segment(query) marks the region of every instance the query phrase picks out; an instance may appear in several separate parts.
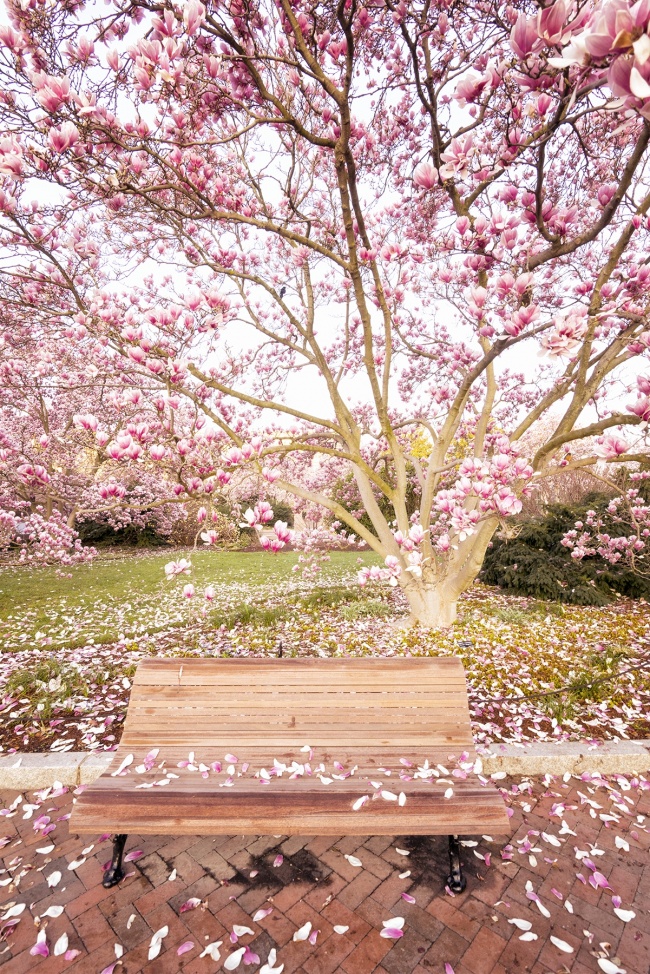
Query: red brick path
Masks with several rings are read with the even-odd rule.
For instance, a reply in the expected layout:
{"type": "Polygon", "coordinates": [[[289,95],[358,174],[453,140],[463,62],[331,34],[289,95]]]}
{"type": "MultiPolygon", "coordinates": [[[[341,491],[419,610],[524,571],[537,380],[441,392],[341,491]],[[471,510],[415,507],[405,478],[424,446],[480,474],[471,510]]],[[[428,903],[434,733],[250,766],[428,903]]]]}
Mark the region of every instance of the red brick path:
{"type": "MultiPolygon", "coordinates": [[[[455,897],[445,894],[446,846],[445,838],[217,837],[130,837],[126,849],[145,851],[118,888],[105,891],[101,885],[101,866],[110,856],[109,842],[97,843],[77,869],[67,868],[93,840],[68,834],[71,794],[45,799],[28,819],[21,804],[14,815],[0,817],[0,836],[7,835],[0,883],[13,876],[16,883],[0,885],[0,922],[14,902],[28,905],[15,928],[0,934],[0,964],[3,974],[21,974],[41,967],[44,974],[98,974],[115,961],[115,943],[125,948],[114,974],[213,974],[232,950],[229,938],[234,923],[252,927],[255,935],[243,937],[237,947],[249,943],[264,964],[274,945],[285,974],[442,974],[447,963],[456,974],[589,974],[600,971],[597,958],[609,957],[629,974],[650,974],[650,949],[650,792],[612,781],[601,787],[575,778],[568,782],[532,783],[532,794],[509,781],[507,799],[513,810],[511,836],[495,841],[475,836],[479,845],[462,849],[468,883],[466,893],[455,897]],[[78,958],[31,956],[37,932],[34,922],[52,904],[66,907],[62,916],[43,920],[50,949],[65,930],[78,958]],[[379,937],[382,921],[397,915],[405,917],[404,936],[396,942],[379,937]],[[170,928],[157,959],[147,959],[151,935],[163,926],[170,928]],[[316,944],[292,941],[294,932],[308,920],[319,933],[316,944]],[[222,940],[221,961],[198,957],[206,943],[222,940]],[[522,933],[508,918],[529,920],[537,940],[520,941],[522,933]],[[612,895],[621,896],[622,908],[637,913],[627,924],[613,913],[612,895]],[[34,821],[46,813],[57,826],[49,837],[34,829],[34,821]],[[597,889],[587,881],[596,867],[613,889],[597,889]],[[180,906],[190,897],[200,897],[201,907],[180,914],[180,906]],[[272,914],[254,924],[251,917],[259,907],[273,906],[272,914]],[[527,884],[551,916],[546,918],[527,895],[527,884]],[[45,878],[57,870],[63,874],[59,886],[50,889],[45,878]],[[566,954],[550,941],[551,934],[574,949],[566,954]],[[504,861],[500,853],[507,841],[513,846],[512,861],[504,861]],[[351,866],[343,855],[351,853],[363,861],[362,869],[351,866]],[[179,957],[177,947],[192,940],[193,949],[179,957]],[[615,847],[616,835],[629,842],[629,851],[615,847]],[[49,854],[35,852],[53,841],[56,848],[49,854]],[[278,851],[285,859],[279,869],[272,866],[278,851]],[[333,933],[333,925],[348,925],[346,934],[333,933]],[[415,906],[401,899],[402,891],[415,897],[415,906]],[[561,801],[566,808],[551,816],[552,806],[561,801]],[[577,837],[562,830],[562,818],[577,837]],[[397,853],[396,848],[411,850],[408,858],[397,853]],[[402,879],[398,876],[409,868],[412,876],[402,879]],[[563,906],[568,898],[573,914],[563,906]]],[[[17,795],[0,792],[0,807],[7,808],[17,795]]],[[[240,965],[238,971],[256,974],[260,967],[240,965]]]]}

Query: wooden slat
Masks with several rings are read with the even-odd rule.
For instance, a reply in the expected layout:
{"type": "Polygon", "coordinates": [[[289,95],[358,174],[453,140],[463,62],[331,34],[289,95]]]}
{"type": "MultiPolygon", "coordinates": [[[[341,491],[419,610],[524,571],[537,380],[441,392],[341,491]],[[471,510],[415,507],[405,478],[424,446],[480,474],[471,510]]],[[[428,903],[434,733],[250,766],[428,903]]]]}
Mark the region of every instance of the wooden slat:
{"type": "MultiPolygon", "coordinates": [[[[475,759],[474,748],[465,746],[452,748],[448,746],[398,748],[391,746],[380,749],[374,744],[363,746],[356,743],[350,748],[333,750],[327,746],[317,745],[308,752],[304,751],[294,742],[287,748],[281,749],[259,742],[235,753],[237,759],[236,768],[240,770],[244,763],[249,763],[252,773],[262,767],[271,767],[274,758],[287,765],[294,761],[299,764],[310,764],[313,769],[322,763],[331,769],[335,759],[346,768],[358,767],[360,774],[373,772],[380,768],[392,769],[407,774],[428,762],[430,767],[453,765],[460,754],[468,754],[470,762],[475,759]],[[411,762],[411,768],[401,763],[405,759],[411,762]]],[[[195,741],[194,746],[168,746],[160,749],[155,759],[155,768],[164,765],[167,770],[174,770],[177,762],[187,760],[190,753],[195,753],[194,763],[210,764],[218,760],[225,766],[225,756],[229,749],[209,747],[195,741]]],[[[120,747],[115,753],[106,774],[110,777],[111,772],[120,766],[128,752],[133,756],[132,768],[142,764],[150,749],[148,744],[132,748],[120,747]]],[[[124,780],[132,780],[134,772],[130,770],[125,776],[114,779],[116,784],[124,780]]]]}
{"type": "Polygon", "coordinates": [[[391,680],[391,686],[411,686],[417,689],[427,683],[442,684],[460,687],[465,685],[462,664],[454,658],[374,659],[345,660],[337,659],[317,659],[283,660],[281,672],[277,667],[277,659],[230,659],[200,660],[187,658],[175,661],[158,659],[145,660],[139,665],[134,684],[175,685],[225,686],[229,685],[242,686],[242,677],[248,686],[269,686],[282,672],[281,683],[283,688],[294,685],[300,687],[313,685],[320,692],[325,684],[331,684],[333,690],[341,691],[349,680],[356,686],[378,687],[387,690],[387,680],[391,680]]]}
{"type": "Polygon", "coordinates": [[[166,788],[133,791],[115,788],[113,781],[102,778],[94,789],[85,792],[77,802],[75,828],[85,833],[100,828],[110,831],[118,827],[145,833],[171,831],[181,834],[407,834],[438,834],[507,831],[508,820],[503,803],[495,790],[471,780],[455,781],[453,797],[444,800],[445,783],[394,781],[391,791],[405,791],[407,799],[403,807],[380,798],[368,801],[360,811],[352,811],[353,801],[370,791],[367,781],[352,779],[326,786],[306,779],[291,780],[279,779],[268,785],[240,781],[231,788],[224,788],[210,780],[197,789],[196,777],[189,775],[175,780],[166,788]]]}

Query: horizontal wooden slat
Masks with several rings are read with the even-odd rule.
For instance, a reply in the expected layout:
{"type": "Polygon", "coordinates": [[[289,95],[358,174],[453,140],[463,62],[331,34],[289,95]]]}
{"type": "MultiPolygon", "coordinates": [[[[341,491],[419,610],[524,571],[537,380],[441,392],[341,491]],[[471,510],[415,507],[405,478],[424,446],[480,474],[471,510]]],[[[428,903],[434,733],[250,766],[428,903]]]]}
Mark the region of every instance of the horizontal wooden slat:
{"type": "MultiPolygon", "coordinates": [[[[219,749],[223,752],[233,751],[238,752],[248,748],[255,749],[259,741],[260,734],[249,736],[203,732],[199,743],[196,735],[176,733],[154,735],[146,733],[131,732],[123,742],[123,746],[130,747],[181,746],[193,751],[201,746],[219,749]]],[[[411,748],[421,746],[425,743],[425,735],[403,735],[399,742],[391,734],[379,735],[367,734],[329,735],[323,732],[319,733],[319,745],[330,748],[334,754],[342,750],[350,750],[357,746],[388,748],[398,743],[402,744],[403,753],[407,753],[411,748]]],[[[284,735],[278,732],[267,735],[268,745],[276,750],[287,749],[303,744],[313,744],[314,735],[301,734],[296,741],[296,733],[287,731],[284,735]]],[[[447,735],[436,735],[436,743],[460,749],[471,747],[463,736],[451,733],[447,735]]]]}
{"type": "MultiPolygon", "coordinates": [[[[290,747],[282,748],[259,742],[233,752],[237,759],[236,768],[240,770],[244,763],[249,763],[251,775],[262,767],[270,767],[275,757],[282,763],[310,764],[313,769],[323,763],[329,770],[333,770],[333,761],[339,761],[347,770],[357,765],[360,774],[382,768],[409,773],[428,762],[430,767],[453,765],[460,754],[468,754],[470,762],[476,758],[473,747],[452,747],[446,746],[397,748],[393,746],[378,748],[375,744],[363,746],[355,742],[351,747],[334,749],[321,745],[313,747],[310,752],[303,751],[293,741],[290,747]],[[403,764],[404,760],[411,762],[411,767],[403,764]]],[[[195,740],[192,746],[169,746],[161,747],[155,759],[155,767],[164,764],[166,769],[173,770],[177,762],[188,759],[190,753],[195,753],[194,763],[202,762],[208,765],[219,760],[225,768],[225,755],[232,752],[227,748],[213,748],[195,740]]],[[[133,756],[132,768],[141,765],[150,750],[150,744],[131,747],[121,745],[114,755],[106,776],[122,764],[127,753],[133,756]]],[[[127,775],[113,780],[117,783],[133,776],[133,769],[127,775]]]]}
{"type": "Polygon", "coordinates": [[[197,707],[184,701],[174,709],[166,709],[163,713],[151,706],[136,706],[130,716],[132,724],[137,721],[147,727],[156,722],[162,726],[169,725],[170,719],[211,718],[215,725],[227,723],[238,728],[240,724],[251,721],[262,727],[268,724],[316,725],[321,728],[325,722],[329,727],[355,723],[377,728],[390,728],[399,734],[399,722],[407,722],[412,726],[444,727],[465,724],[463,711],[451,710],[445,717],[415,708],[411,710],[395,710],[388,714],[378,713],[370,708],[359,710],[330,710],[325,716],[321,713],[295,708],[284,711],[260,709],[254,710],[197,707]]]}
{"type": "Polygon", "coordinates": [[[292,685],[301,687],[313,685],[322,692],[323,686],[331,684],[333,690],[344,689],[349,680],[356,686],[380,687],[387,691],[389,681],[391,686],[422,686],[426,683],[443,684],[459,687],[465,686],[462,665],[455,658],[380,659],[342,660],[338,659],[304,659],[297,660],[283,660],[279,669],[277,659],[226,659],[206,660],[186,659],[173,661],[157,659],[143,661],[139,666],[135,681],[136,685],[188,685],[194,682],[201,686],[240,685],[243,677],[247,686],[272,686],[274,677],[285,688],[292,685]]]}
{"type": "Polygon", "coordinates": [[[255,701],[259,706],[268,703],[287,705],[292,703],[315,707],[321,702],[325,706],[361,706],[365,705],[390,706],[394,704],[443,706],[455,701],[459,704],[465,703],[467,688],[425,687],[416,691],[412,688],[393,688],[388,692],[379,688],[367,690],[360,687],[354,690],[339,687],[289,688],[215,685],[211,687],[187,687],[148,685],[144,687],[136,685],[131,692],[134,702],[142,700],[157,704],[179,699],[179,691],[182,691],[182,698],[190,701],[223,702],[230,705],[239,701],[246,702],[255,701]]]}
{"type": "Polygon", "coordinates": [[[447,784],[422,782],[394,782],[393,792],[404,791],[407,797],[405,806],[379,798],[368,801],[360,811],[352,811],[355,800],[371,791],[365,781],[352,779],[326,786],[303,779],[295,780],[279,779],[267,785],[238,782],[231,788],[223,788],[211,780],[202,785],[199,792],[193,777],[188,775],[174,781],[166,788],[131,791],[117,790],[103,777],[96,788],[81,795],[75,810],[75,829],[84,832],[98,829],[132,828],[142,833],[173,832],[180,834],[301,834],[446,834],[450,832],[507,831],[508,821],[502,801],[494,789],[480,786],[476,780],[454,782],[454,794],[449,800],[442,797],[447,784]]]}

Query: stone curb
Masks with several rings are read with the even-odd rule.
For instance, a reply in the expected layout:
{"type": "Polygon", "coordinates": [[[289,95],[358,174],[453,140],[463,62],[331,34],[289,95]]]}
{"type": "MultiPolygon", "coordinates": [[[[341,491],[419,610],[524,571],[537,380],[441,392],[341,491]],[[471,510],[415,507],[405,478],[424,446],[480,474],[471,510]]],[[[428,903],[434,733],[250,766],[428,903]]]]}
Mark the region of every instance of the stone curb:
{"type": "MultiPolygon", "coordinates": [[[[510,775],[521,776],[590,772],[603,774],[630,773],[644,773],[650,771],[650,739],[641,741],[623,741],[609,742],[596,746],[578,742],[554,744],[539,743],[524,745],[499,745],[482,754],[484,773],[504,772],[510,775]]],[[[55,781],[68,786],[91,783],[107,769],[114,752],[68,752],[64,753],[40,752],[0,756],[0,788],[24,791],[50,786],[55,781]]]]}

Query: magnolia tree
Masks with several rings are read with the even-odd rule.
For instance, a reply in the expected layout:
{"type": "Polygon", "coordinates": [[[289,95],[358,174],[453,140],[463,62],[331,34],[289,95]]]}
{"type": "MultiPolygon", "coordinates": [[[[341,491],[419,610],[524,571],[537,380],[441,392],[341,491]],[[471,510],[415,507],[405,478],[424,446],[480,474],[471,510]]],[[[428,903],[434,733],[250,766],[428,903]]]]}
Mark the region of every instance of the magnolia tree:
{"type": "MultiPolygon", "coordinates": [[[[153,524],[161,534],[169,533],[175,520],[183,514],[179,495],[183,495],[180,463],[166,465],[164,472],[146,452],[146,444],[170,436],[157,408],[131,385],[122,358],[108,355],[87,339],[81,347],[49,329],[43,331],[37,318],[26,307],[22,315],[10,321],[7,306],[0,346],[0,509],[3,515],[0,548],[23,541],[22,558],[31,562],[58,561],[67,564],[92,557],[94,549],[80,546],[75,529],[78,520],[103,520],[116,530],[128,524],[153,524]],[[129,465],[119,462],[128,457],[129,465]]],[[[184,403],[175,428],[192,429],[197,418],[184,403]]]]}
{"type": "MultiPolygon", "coordinates": [[[[400,585],[418,622],[436,627],[454,622],[458,596],[476,577],[491,537],[537,480],[582,465],[643,459],[650,411],[648,348],[650,196],[650,0],[469,2],[254,0],[78,2],[23,0],[7,4],[11,25],[2,29],[0,200],[5,308],[33,307],[45,325],[87,345],[89,359],[109,352],[126,363],[131,388],[160,406],[167,438],[147,447],[159,464],[184,451],[191,474],[180,485],[194,497],[245,464],[305,504],[322,508],[382,556],[384,567],[364,574],[400,585]],[[329,472],[352,474],[367,521],[339,502],[330,489],[329,472]],[[170,419],[181,401],[203,418],[180,436],[170,419]],[[572,459],[572,443],[601,439],[600,450],[572,459]],[[546,433],[532,454],[524,448],[539,426],[546,433]]],[[[114,462],[139,462],[125,456],[119,440],[114,462]]]]}

